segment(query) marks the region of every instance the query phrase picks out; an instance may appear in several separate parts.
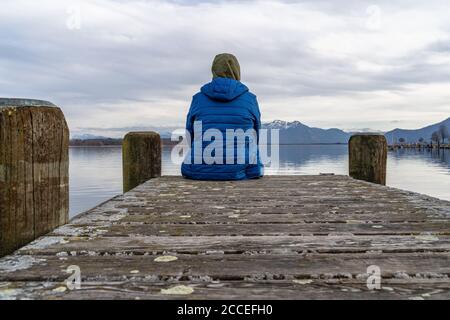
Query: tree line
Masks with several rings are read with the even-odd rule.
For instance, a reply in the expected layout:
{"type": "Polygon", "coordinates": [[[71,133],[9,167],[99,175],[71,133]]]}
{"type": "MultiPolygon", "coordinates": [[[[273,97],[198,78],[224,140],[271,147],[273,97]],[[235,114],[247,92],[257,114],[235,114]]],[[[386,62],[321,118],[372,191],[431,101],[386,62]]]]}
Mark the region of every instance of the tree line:
{"type": "MultiPolygon", "coordinates": [[[[446,141],[446,139],[449,143],[450,135],[449,131],[446,125],[442,125],[437,129],[439,130],[434,131],[431,136],[431,144],[435,143],[439,146],[440,144],[444,144],[446,141]]],[[[421,144],[423,144],[427,141],[422,137],[417,141],[421,144]]],[[[399,140],[400,144],[402,144],[406,142],[405,138],[400,138],[399,140]]]]}
{"type": "Polygon", "coordinates": [[[440,143],[444,144],[446,139],[448,140],[449,138],[449,133],[448,129],[445,125],[441,125],[438,130],[432,133],[432,135],[431,140],[439,145],[440,143]]]}

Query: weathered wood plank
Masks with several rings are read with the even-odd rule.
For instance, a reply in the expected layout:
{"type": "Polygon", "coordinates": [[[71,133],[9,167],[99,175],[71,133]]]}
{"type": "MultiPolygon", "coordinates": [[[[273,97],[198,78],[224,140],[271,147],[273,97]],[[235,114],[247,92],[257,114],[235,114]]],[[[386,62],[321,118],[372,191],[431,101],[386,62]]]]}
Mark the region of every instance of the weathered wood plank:
{"type": "Polygon", "coordinates": [[[139,255],[148,254],[163,254],[164,252],[196,254],[204,254],[217,251],[226,254],[234,254],[238,253],[249,254],[261,252],[270,253],[282,252],[287,253],[348,253],[352,252],[361,253],[378,251],[383,252],[403,253],[412,252],[450,252],[450,237],[426,235],[410,236],[354,236],[345,234],[321,237],[315,236],[262,236],[210,237],[201,236],[195,237],[184,236],[176,237],[156,237],[142,236],[114,237],[92,236],[82,236],[89,231],[82,229],[73,228],[70,232],[66,230],[63,236],[55,236],[42,238],[19,250],[20,254],[29,255],[55,255],[59,254],[94,255],[114,254],[118,253],[139,255]]]}
{"type": "MultiPolygon", "coordinates": [[[[122,236],[135,235],[158,236],[234,236],[243,235],[248,236],[281,235],[290,235],[294,236],[309,235],[326,235],[338,233],[349,233],[357,235],[416,235],[426,232],[438,235],[450,235],[450,222],[428,222],[424,223],[381,223],[377,224],[359,223],[312,223],[308,224],[304,223],[284,224],[238,224],[234,223],[226,224],[167,224],[163,225],[147,224],[115,224],[103,235],[108,236],[122,236]]],[[[185,221],[190,218],[184,218],[185,221]]]]}
{"type": "Polygon", "coordinates": [[[400,253],[326,254],[225,254],[218,252],[204,255],[177,255],[178,260],[165,263],[155,261],[155,256],[146,255],[140,256],[129,256],[125,255],[111,256],[27,256],[9,257],[0,264],[0,281],[37,281],[45,279],[49,281],[64,281],[67,277],[66,269],[73,264],[80,267],[83,281],[117,281],[125,279],[149,278],[157,280],[173,279],[174,280],[193,279],[206,277],[215,280],[232,280],[236,281],[247,280],[280,280],[298,278],[314,279],[343,278],[363,278],[367,273],[367,268],[372,265],[380,266],[382,278],[408,277],[412,283],[415,278],[447,278],[450,274],[450,253],[400,253]],[[22,266],[27,263],[28,268],[12,270],[14,266],[22,266]]]}
{"type": "Polygon", "coordinates": [[[450,204],[446,201],[339,176],[297,177],[279,176],[241,182],[207,182],[185,180],[179,177],[164,177],[151,180],[131,191],[91,210],[13,254],[0,260],[0,297],[52,299],[111,299],[167,299],[174,298],[197,299],[282,299],[406,299],[411,298],[448,299],[450,290],[450,204]],[[82,290],[71,291],[61,288],[67,276],[66,270],[69,265],[79,265],[82,276],[82,290]],[[367,268],[370,264],[380,266],[384,290],[368,291],[366,284],[367,268]],[[195,291],[187,296],[165,296],[160,291],[176,285],[190,285],[195,291]],[[164,263],[154,260],[164,255],[176,256],[176,260],[164,263]]]}
{"type": "Polygon", "coordinates": [[[65,290],[60,282],[10,282],[0,283],[0,299],[103,299],[114,300],[121,299],[142,300],[149,299],[156,300],[179,299],[205,300],[209,299],[218,300],[226,299],[277,300],[302,300],[306,299],[317,300],[329,299],[333,300],[384,299],[382,300],[397,299],[449,300],[450,296],[450,287],[448,281],[424,279],[411,284],[408,280],[389,279],[382,281],[382,289],[369,291],[363,281],[357,281],[345,279],[335,279],[333,280],[314,280],[310,283],[303,284],[292,281],[241,281],[224,281],[216,282],[204,281],[200,282],[190,281],[168,281],[162,282],[131,280],[125,280],[118,282],[83,282],[81,290],[65,290]],[[184,285],[193,289],[193,293],[189,295],[170,295],[162,294],[163,289],[173,288],[178,285],[184,285]]]}
{"type": "MultiPolygon", "coordinates": [[[[284,224],[307,223],[370,223],[374,224],[381,223],[423,223],[427,221],[427,215],[422,212],[418,212],[407,214],[391,214],[385,211],[376,212],[368,214],[364,213],[355,214],[339,213],[319,213],[321,212],[298,214],[294,213],[276,214],[262,214],[258,213],[254,214],[231,210],[220,214],[209,214],[204,212],[198,213],[193,210],[180,211],[170,211],[162,213],[150,212],[146,214],[132,212],[122,220],[121,223],[169,224],[227,224],[234,223],[257,224],[284,224]],[[190,218],[182,218],[182,217],[190,216],[190,218]]],[[[430,220],[430,222],[437,222],[443,220],[430,220]]],[[[74,224],[83,225],[75,222],[74,224]]]]}

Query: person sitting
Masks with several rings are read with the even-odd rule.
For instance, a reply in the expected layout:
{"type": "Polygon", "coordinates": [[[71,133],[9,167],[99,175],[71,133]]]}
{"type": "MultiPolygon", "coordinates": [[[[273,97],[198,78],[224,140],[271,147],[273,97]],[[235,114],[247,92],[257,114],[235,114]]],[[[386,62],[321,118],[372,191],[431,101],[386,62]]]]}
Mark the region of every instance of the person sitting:
{"type": "Polygon", "coordinates": [[[190,151],[182,165],[182,175],[186,178],[200,180],[242,180],[263,177],[263,166],[260,159],[258,144],[261,125],[261,116],[256,96],[249,91],[248,87],[241,82],[241,74],[239,62],[234,55],[225,53],[215,56],[212,67],[213,80],[201,88],[200,92],[194,95],[187,117],[186,130],[190,147],[190,151]]]}

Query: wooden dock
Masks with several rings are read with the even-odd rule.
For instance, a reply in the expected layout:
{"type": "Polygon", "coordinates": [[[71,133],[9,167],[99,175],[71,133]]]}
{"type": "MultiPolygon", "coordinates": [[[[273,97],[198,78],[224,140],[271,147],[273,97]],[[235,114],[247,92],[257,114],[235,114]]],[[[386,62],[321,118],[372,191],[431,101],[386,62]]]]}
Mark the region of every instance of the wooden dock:
{"type": "Polygon", "coordinates": [[[277,299],[450,299],[450,203],[426,196],[356,180],[345,176],[273,176],[257,180],[234,182],[206,182],[186,180],[180,177],[165,177],[154,179],[93,209],[11,255],[0,259],[0,299],[277,299]],[[79,266],[81,273],[81,290],[70,290],[66,288],[67,268],[73,265],[79,266]],[[367,286],[367,268],[372,265],[379,266],[381,273],[381,290],[369,290],[367,286]]]}

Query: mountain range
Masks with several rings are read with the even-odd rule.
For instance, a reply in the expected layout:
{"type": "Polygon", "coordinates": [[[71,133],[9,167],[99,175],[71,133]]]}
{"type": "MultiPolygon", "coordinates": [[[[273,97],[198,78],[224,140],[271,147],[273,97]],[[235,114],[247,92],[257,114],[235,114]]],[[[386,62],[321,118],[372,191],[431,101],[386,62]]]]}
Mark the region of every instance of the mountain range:
{"type": "Polygon", "coordinates": [[[278,129],[279,131],[280,144],[330,144],[347,143],[352,134],[336,128],[329,129],[325,129],[310,127],[298,121],[289,122],[278,120],[261,125],[263,129],[278,129]]]}
{"type": "MultiPolygon", "coordinates": [[[[310,127],[298,121],[288,122],[277,120],[269,123],[263,124],[263,128],[272,129],[279,129],[280,141],[281,144],[346,144],[351,136],[360,132],[347,132],[337,128],[325,129],[310,127]]],[[[417,142],[422,138],[427,142],[429,142],[433,133],[437,131],[442,125],[446,126],[450,133],[450,118],[449,118],[441,122],[427,126],[423,128],[413,130],[409,129],[400,129],[398,128],[384,133],[389,144],[397,143],[402,137],[406,143],[413,143],[417,142]]],[[[373,132],[379,134],[383,134],[383,132],[373,132]]]]}
{"type": "MultiPolygon", "coordinates": [[[[346,144],[351,136],[359,132],[347,132],[337,128],[325,129],[310,127],[298,121],[289,122],[278,120],[263,124],[261,128],[270,129],[279,129],[280,144],[346,144]]],[[[441,125],[446,125],[450,132],[450,117],[444,121],[415,130],[399,129],[395,129],[388,132],[384,133],[389,144],[396,143],[401,137],[408,143],[418,142],[421,137],[428,142],[431,138],[432,133],[438,130],[441,125]]],[[[82,133],[73,135],[71,139],[86,140],[96,140],[101,139],[106,140],[110,138],[102,136],[82,133]]],[[[170,139],[170,132],[172,131],[167,128],[161,128],[161,130],[153,130],[159,132],[162,138],[166,139],[170,139]]],[[[149,131],[145,128],[140,128],[140,131],[149,131]]],[[[383,132],[374,132],[378,134],[383,134],[383,132]]],[[[365,129],[364,133],[367,133],[365,129]]]]}
{"type": "Polygon", "coordinates": [[[419,129],[413,130],[399,129],[395,129],[386,133],[385,134],[387,140],[389,144],[393,144],[397,142],[401,138],[405,139],[405,143],[413,143],[417,142],[422,138],[427,142],[429,142],[434,131],[435,132],[443,125],[447,127],[448,131],[450,131],[450,116],[449,118],[441,122],[424,127],[419,129]]]}

